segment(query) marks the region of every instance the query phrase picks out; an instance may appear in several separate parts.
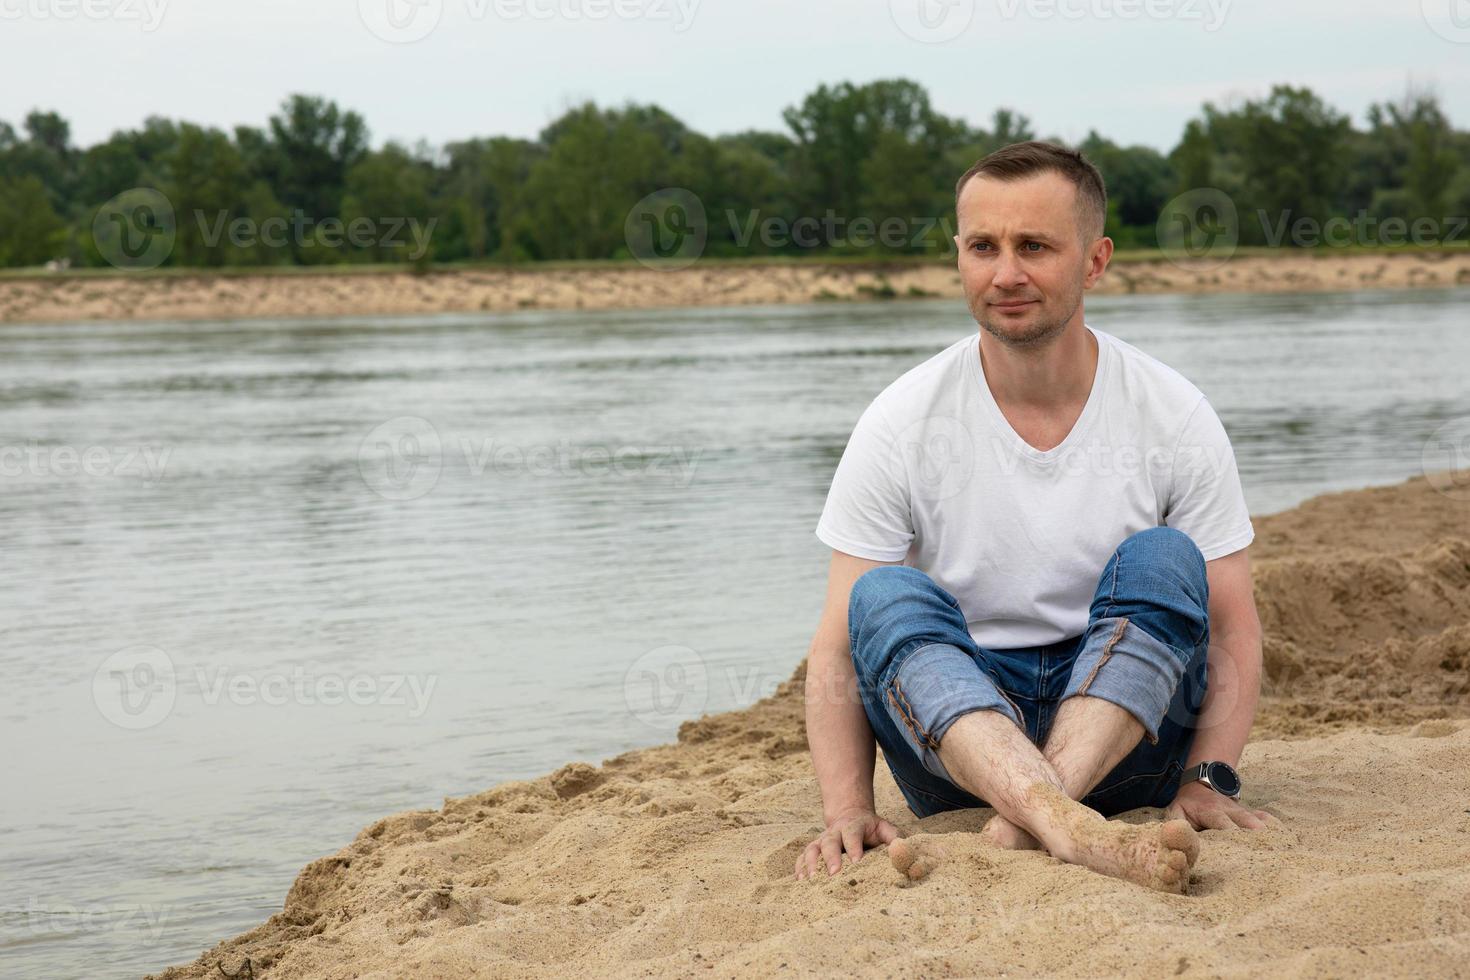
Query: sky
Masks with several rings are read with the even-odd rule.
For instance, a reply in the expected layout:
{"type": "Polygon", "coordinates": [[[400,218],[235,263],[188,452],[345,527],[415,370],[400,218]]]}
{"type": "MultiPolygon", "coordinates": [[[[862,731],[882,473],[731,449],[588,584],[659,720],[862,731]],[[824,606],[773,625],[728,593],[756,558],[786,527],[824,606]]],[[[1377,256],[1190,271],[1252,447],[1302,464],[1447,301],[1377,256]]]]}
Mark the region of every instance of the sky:
{"type": "Polygon", "coordinates": [[[1170,149],[1206,100],[1220,104],[1266,95],[1273,84],[1307,85],[1360,123],[1369,104],[1401,97],[1410,85],[1435,88],[1451,120],[1470,129],[1470,0],[0,0],[0,118],[17,126],[32,108],[54,109],[70,120],[75,143],[88,146],[153,114],[215,126],[262,125],[290,92],[324,95],[364,115],[376,146],[389,139],[436,144],[490,134],[532,137],[565,109],[582,101],[657,103],[702,134],[782,128],[781,111],[821,84],[903,77],[924,84],[938,110],[982,126],[1001,105],[1025,112],[1040,135],[1080,141],[1091,128],[1118,142],[1170,149]]]}

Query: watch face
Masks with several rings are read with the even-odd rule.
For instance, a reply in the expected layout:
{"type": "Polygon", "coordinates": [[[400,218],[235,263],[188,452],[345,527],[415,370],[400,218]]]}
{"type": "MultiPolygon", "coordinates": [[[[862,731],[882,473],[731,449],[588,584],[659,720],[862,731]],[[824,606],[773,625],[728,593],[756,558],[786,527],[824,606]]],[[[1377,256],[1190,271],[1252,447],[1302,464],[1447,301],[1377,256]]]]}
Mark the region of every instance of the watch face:
{"type": "Polygon", "coordinates": [[[1216,790],[1227,796],[1237,796],[1242,788],[1238,775],[1229,765],[1222,763],[1212,763],[1208,770],[1208,778],[1216,790]]]}

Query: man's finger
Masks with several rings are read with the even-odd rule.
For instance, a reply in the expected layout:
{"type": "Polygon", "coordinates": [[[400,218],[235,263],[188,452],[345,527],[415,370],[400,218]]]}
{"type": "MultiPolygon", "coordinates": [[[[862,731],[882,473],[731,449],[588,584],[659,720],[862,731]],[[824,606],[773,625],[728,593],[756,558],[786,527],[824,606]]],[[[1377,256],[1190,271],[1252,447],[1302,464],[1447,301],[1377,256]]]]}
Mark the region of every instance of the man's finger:
{"type": "Polygon", "coordinates": [[[879,819],[874,830],[874,835],[878,844],[889,844],[900,836],[895,826],[886,820],[879,819]]]}
{"type": "Polygon", "coordinates": [[[1264,822],[1250,811],[1243,808],[1239,808],[1231,814],[1236,824],[1248,830],[1257,830],[1262,829],[1266,826],[1264,822]]]}
{"type": "Polygon", "coordinates": [[[807,878],[815,868],[817,858],[819,854],[819,841],[812,841],[798,858],[796,864],[798,878],[807,878]]]}
{"type": "Polygon", "coordinates": [[[1235,823],[1223,812],[1217,808],[1211,807],[1201,811],[1196,819],[1203,825],[1204,829],[1223,830],[1227,831],[1236,829],[1235,823]]]}
{"type": "Polygon", "coordinates": [[[841,867],[841,843],[838,837],[830,832],[823,835],[821,843],[821,853],[828,870],[829,874],[835,874],[841,867]]]}
{"type": "Polygon", "coordinates": [[[863,827],[855,822],[844,826],[841,832],[843,848],[853,863],[857,863],[861,858],[863,851],[863,827]]]}

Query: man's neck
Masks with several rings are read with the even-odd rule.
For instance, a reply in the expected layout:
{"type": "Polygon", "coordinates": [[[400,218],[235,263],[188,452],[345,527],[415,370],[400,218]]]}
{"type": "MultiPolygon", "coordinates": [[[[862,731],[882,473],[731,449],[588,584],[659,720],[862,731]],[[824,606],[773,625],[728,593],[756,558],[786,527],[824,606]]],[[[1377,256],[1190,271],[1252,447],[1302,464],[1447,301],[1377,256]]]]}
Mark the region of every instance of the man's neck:
{"type": "Polygon", "coordinates": [[[983,375],[996,402],[1003,405],[1040,410],[1054,409],[1086,401],[1091,391],[1098,361],[1097,341],[1079,319],[1071,324],[1050,343],[1037,348],[1013,348],[982,329],[980,333],[980,356],[983,375]]]}

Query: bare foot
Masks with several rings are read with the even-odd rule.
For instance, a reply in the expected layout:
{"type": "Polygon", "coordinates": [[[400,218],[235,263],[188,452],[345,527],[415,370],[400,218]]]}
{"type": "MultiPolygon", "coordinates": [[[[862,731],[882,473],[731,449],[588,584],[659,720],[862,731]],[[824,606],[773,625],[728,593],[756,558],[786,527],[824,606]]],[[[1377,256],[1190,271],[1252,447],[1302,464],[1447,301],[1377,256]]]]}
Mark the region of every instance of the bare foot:
{"type": "Polygon", "coordinates": [[[888,845],[890,859],[893,865],[898,871],[914,881],[922,879],[942,863],[943,854],[934,848],[897,838],[888,845]]]}
{"type": "Polygon", "coordinates": [[[1187,891],[1189,872],[1199,856],[1199,838],[1186,820],[1172,820],[1159,824],[1135,825],[1108,821],[1095,811],[1071,800],[1054,787],[1037,783],[1028,793],[1038,806],[1046,809],[1056,825],[1065,835],[1052,850],[1053,855],[1069,863],[1078,864],[1103,874],[1134,882],[1160,891],[1181,894],[1187,891]]]}
{"type": "Polygon", "coordinates": [[[1013,824],[1003,816],[996,814],[981,831],[981,838],[993,846],[1011,850],[1041,850],[1041,845],[1032,835],[1013,824]]]}

